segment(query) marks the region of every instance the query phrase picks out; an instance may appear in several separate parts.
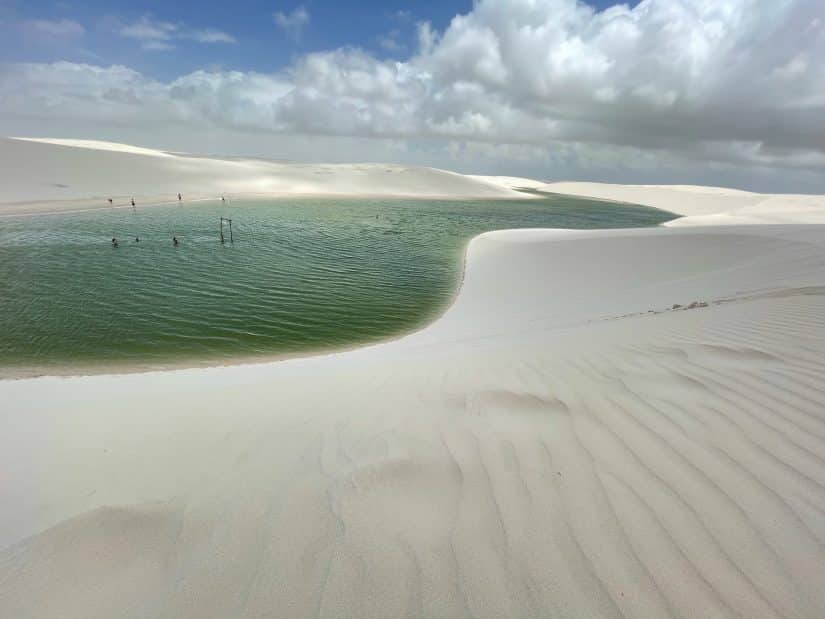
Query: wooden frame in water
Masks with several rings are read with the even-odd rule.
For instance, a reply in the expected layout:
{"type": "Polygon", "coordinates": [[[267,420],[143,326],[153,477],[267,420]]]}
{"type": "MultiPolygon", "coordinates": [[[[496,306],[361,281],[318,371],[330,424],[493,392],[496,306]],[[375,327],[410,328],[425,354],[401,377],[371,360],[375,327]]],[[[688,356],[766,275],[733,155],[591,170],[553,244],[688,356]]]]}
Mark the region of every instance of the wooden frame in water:
{"type": "Polygon", "coordinates": [[[230,236],[230,243],[234,243],[232,231],[232,220],[224,217],[220,217],[220,240],[223,244],[225,240],[223,232],[223,228],[224,222],[228,222],[229,226],[230,236]]]}

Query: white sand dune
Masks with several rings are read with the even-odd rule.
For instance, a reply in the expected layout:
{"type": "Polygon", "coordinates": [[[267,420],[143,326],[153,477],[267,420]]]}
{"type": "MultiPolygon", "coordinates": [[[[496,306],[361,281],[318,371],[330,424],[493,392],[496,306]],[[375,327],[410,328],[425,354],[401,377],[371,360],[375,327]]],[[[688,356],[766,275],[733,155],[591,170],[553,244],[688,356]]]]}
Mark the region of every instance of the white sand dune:
{"type": "Polygon", "coordinates": [[[0,381],[0,617],[74,618],[149,617],[667,617],[820,618],[825,610],[825,225],[765,225],[602,231],[527,230],[486,233],[470,243],[464,284],[452,308],[426,329],[396,341],[345,353],[266,364],[142,374],[0,381]]]}
{"type": "Polygon", "coordinates": [[[482,182],[498,186],[516,190],[541,190],[545,188],[547,184],[545,181],[530,179],[522,177],[500,176],[476,175],[468,175],[469,177],[482,182]]]}
{"type": "Polygon", "coordinates": [[[762,194],[724,188],[689,186],[619,185],[595,183],[559,182],[530,187],[542,191],[628,202],[659,208],[684,216],[664,225],[671,226],[791,223],[825,223],[825,195],[762,194]]]}
{"type": "MultiPolygon", "coordinates": [[[[76,139],[42,138],[18,137],[13,137],[8,139],[36,143],[89,149],[94,150],[143,155],[159,157],[173,157],[173,154],[163,151],[121,143],[96,140],[76,139]]],[[[15,148],[18,144],[11,144],[10,147],[15,148]]]]}
{"type": "Polygon", "coordinates": [[[436,169],[383,164],[300,164],[251,159],[220,159],[168,153],[120,144],[82,140],[0,139],[0,215],[106,207],[111,196],[117,204],[127,204],[133,195],[140,205],[174,199],[179,191],[188,199],[255,194],[272,195],[328,195],[468,198],[519,198],[525,195],[510,189],[454,173],[436,169]]]}
{"type": "Polygon", "coordinates": [[[825,231],[808,225],[610,232],[521,231],[484,234],[471,244],[465,283],[455,305],[432,327],[396,342],[347,353],[281,363],[148,374],[0,381],[4,431],[0,437],[0,468],[4,473],[0,534],[0,617],[446,617],[822,617],[825,606],[825,231]],[[694,301],[708,302],[707,308],[668,310],[694,301]]]}
{"type": "Polygon", "coordinates": [[[680,185],[622,185],[587,182],[547,182],[517,177],[475,175],[469,178],[505,189],[535,191],[638,204],[666,210],[682,216],[663,225],[668,226],[758,224],[792,223],[825,223],[825,195],[762,194],[726,188],[680,185]]]}

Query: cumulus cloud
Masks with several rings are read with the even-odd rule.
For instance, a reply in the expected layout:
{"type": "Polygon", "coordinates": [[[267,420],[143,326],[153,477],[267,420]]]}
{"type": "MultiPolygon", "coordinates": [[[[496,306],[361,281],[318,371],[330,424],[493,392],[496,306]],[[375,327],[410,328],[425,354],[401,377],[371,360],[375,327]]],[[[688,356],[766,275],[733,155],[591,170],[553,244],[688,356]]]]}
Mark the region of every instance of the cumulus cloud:
{"type": "Polygon", "coordinates": [[[310,13],[302,6],[298,6],[289,13],[279,12],[273,13],[273,20],[287,35],[294,39],[299,39],[303,29],[310,21],[310,13]]]}
{"type": "Polygon", "coordinates": [[[124,24],[118,24],[115,29],[119,35],[140,42],[142,48],[151,51],[167,51],[175,48],[174,40],[192,40],[203,43],[236,43],[235,38],[224,32],[212,28],[202,30],[192,29],[180,24],[157,20],[147,14],[135,22],[124,24]]]}
{"type": "MultiPolygon", "coordinates": [[[[730,166],[743,170],[777,168],[825,171],[825,63],[825,5],[819,0],[646,0],[632,8],[620,4],[600,12],[574,0],[479,0],[468,14],[456,16],[442,33],[427,23],[418,24],[418,50],[404,61],[381,60],[353,47],[309,54],[282,71],[272,74],[200,71],[163,84],[122,67],[96,67],[66,63],[7,65],[2,69],[3,91],[16,93],[0,101],[0,111],[6,114],[104,114],[114,122],[157,117],[213,127],[394,140],[428,140],[442,145],[442,154],[479,158],[501,156],[512,162],[538,158],[556,165],[598,168],[643,166],[702,169],[730,166]]],[[[135,24],[145,40],[167,44],[179,35],[176,26],[147,21],[135,24]]],[[[284,28],[301,28],[310,18],[301,7],[275,20],[284,28]]]]}

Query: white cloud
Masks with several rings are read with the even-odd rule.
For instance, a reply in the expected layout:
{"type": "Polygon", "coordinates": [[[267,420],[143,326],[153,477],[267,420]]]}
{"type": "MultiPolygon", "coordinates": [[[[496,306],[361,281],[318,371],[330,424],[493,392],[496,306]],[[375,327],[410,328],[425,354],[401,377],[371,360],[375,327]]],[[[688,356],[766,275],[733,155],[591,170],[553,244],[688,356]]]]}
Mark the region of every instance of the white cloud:
{"type": "Polygon", "coordinates": [[[146,39],[141,42],[141,47],[148,51],[169,51],[175,49],[175,45],[171,43],[164,40],[154,39],[146,39]]]}
{"type": "Polygon", "coordinates": [[[425,21],[417,24],[417,30],[420,53],[423,56],[429,55],[432,51],[438,41],[438,33],[433,30],[431,24],[425,21]]]}
{"type": "Polygon", "coordinates": [[[150,44],[170,41],[176,34],[178,28],[175,24],[167,22],[157,21],[148,16],[143,16],[136,22],[119,27],[118,32],[121,36],[137,40],[145,47],[150,44]]]}
{"type": "Polygon", "coordinates": [[[304,6],[298,6],[289,13],[279,12],[273,13],[273,19],[275,23],[291,37],[294,39],[299,39],[303,29],[310,21],[310,15],[304,6]]]}
{"type": "MultiPolygon", "coordinates": [[[[333,136],[428,143],[429,153],[448,162],[459,156],[492,167],[497,156],[510,171],[530,160],[562,170],[597,170],[600,177],[613,177],[604,170],[627,170],[662,169],[671,174],[728,173],[730,178],[771,177],[770,168],[825,172],[825,65],[816,59],[825,58],[825,5],[819,0],[646,0],[632,8],[620,4],[600,13],[574,0],[480,0],[467,15],[456,16],[442,33],[427,23],[418,24],[419,50],[405,61],[379,60],[363,51],[349,48],[304,55],[285,71],[273,74],[200,71],[163,84],[121,67],[102,68],[65,63],[4,66],[0,76],[6,97],[0,101],[0,112],[8,117],[25,114],[66,118],[100,118],[122,126],[131,122],[151,130],[152,122],[176,122],[194,128],[333,136]]],[[[147,20],[142,31],[144,39],[162,45],[181,38],[182,27],[147,20]]],[[[299,8],[283,18],[285,28],[308,23],[299,8]]]]}
{"type": "Polygon", "coordinates": [[[119,24],[116,28],[117,33],[121,36],[139,41],[143,49],[151,51],[166,51],[174,49],[176,40],[192,40],[202,43],[236,43],[235,38],[224,32],[214,29],[190,29],[184,25],[156,20],[149,15],[145,15],[135,22],[127,24],[119,24]]]}
{"type": "Polygon", "coordinates": [[[399,41],[401,34],[398,29],[394,29],[389,32],[381,35],[377,37],[377,43],[385,50],[392,53],[397,53],[402,51],[405,49],[405,45],[399,41]]]}
{"type": "Polygon", "coordinates": [[[204,30],[196,30],[191,33],[190,38],[199,42],[206,43],[237,43],[236,39],[232,36],[224,32],[213,29],[206,29],[204,30]]]}
{"type": "Polygon", "coordinates": [[[85,29],[79,22],[69,19],[63,19],[54,20],[31,20],[25,21],[22,25],[24,29],[43,35],[54,37],[76,38],[85,35],[85,29]]]}

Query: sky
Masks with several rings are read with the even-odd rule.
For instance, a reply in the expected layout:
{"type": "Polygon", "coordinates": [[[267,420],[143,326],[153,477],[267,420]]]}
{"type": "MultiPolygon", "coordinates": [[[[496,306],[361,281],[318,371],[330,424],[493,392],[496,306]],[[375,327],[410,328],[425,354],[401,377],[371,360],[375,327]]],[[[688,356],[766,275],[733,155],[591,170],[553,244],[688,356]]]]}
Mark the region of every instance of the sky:
{"type": "Polygon", "coordinates": [[[690,183],[798,193],[825,192],[825,0],[648,0],[619,4],[606,0],[508,0],[384,2],[237,0],[230,3],[99,0],[0,0],[0,135],[103,139],[171,150],[304,161],[378,161],[432,166],[468,173],[516,175],[549,180],[588,180],[631,183],[690,183]]]}

